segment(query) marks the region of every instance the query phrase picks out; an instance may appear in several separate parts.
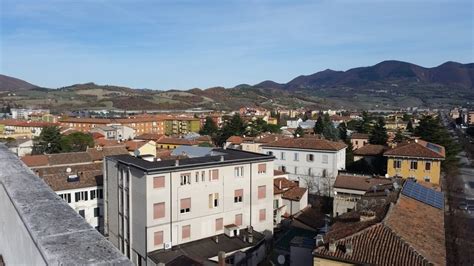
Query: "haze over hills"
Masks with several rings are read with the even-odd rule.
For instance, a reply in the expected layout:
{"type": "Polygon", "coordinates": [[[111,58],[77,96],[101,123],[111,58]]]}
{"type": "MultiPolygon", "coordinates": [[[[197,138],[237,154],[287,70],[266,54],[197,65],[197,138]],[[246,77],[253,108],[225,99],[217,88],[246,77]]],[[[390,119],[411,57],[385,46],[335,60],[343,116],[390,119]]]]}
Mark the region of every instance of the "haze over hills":
{"type": "Polygon", "coordinates": [[[0,103],[8,102],[24,106],[36,106],[60,111],[74,109],[131,109],[135,110],[166,109],[208,108],[220,110],[231,110],[244,106],[261,106],[271,108],[295,108],[302,107],[315,108],[341,108],[354,109],[377,108],[399,108],[415,106],[426,107],[439,107],[474,102],[474,63],[466,64],[447,62],[437,67],[427,68],[404,62],[391,60],[379,63],[373,66],[355,68],[345,71],[326,70],[310,75],[298,76],[284,85],[268,80],[255,85],[241,84],[232,88],[219,87],[204,89],[192,89],[184,91],[172,90],[162,91],[143,89],[133,89],[119,86],[99,85],[93,83],[77,84],[57,89],[40,88],[25,81],[2,75],[0,77],[0,103]],[[8,96],[6,91],[16,91],[16,96],[8,96]]]}

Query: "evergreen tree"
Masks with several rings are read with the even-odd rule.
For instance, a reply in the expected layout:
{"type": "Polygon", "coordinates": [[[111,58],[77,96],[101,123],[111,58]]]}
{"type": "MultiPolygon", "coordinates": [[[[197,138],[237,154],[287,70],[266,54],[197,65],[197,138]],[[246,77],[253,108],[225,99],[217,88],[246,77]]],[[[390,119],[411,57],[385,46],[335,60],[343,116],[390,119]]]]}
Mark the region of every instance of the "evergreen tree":
{"type": "Polygon", "coordinates": [[[382,145],[386,145],[387,143],[388,138],[387,131],[385,127],[385,122],[383,117],[379,117],[376,124],[374,126],[369,136],[369,143],[374,144],[382,145]]]}
{"type": "Polygon", "coordinates": [[[362,115],[362,119],[356,126],[356,131],[360,133],[368,133],[371,131],[371,127],[370,123],[372,119],[366,111],[363,111],[362,115]]]}
{"type": "Polygon", "coordinates": [[[92,137],[90,134],[86,134],[81,132],[75,132],[71,134],[66,136],[62,136],[61,141],[61,151],[64,152],[77,152],[86,151],[87,147],[92,147],[94,146],[94,142],[92,137]]]}
{"type": "Polygon", "coordinates": [[[349,140],[345,143],[347,144],[346,153],[346,169],[352,165],[354,161],[353,146],[351,141],[349,140]]]}
{"type": "Polygon", "coordinates": [[[339,124],[338,128],[339,134],[339,138],[345,142],[347,142],[348,139],[347,134],[347,126],[345,122],[343,122],[339,124]]]}
{"type": "Polygon", "coordinates": [[[401,130],[399,129],[398,129],[394,138],[393,141],[397,143],[401,143],[402,142],[406,139],[404,135],[403,135],[401,130]]]}
{"type": "Polygon", "coordinates": [[[48,126],[43,128],[38,138],[36,138],[32,153],[35,154],[42,154],[47,153],[45,154],[59,153],[62,151],[61,146],[61,136],[60,132],[59,127],[53,126],[48,126]]]}
{"type": "Polygon", "coordinates": [[[304,131],[301,127],[302,126],[298,126],[295,131],[293,135],[294,135],[295,138],[299,138],[304,137],[305,132],[304,131]]]}
{"type": "Polygon", "coordinates": [[[207,116],[205,120],[205,122],[202,128],[199,133],[202,135],[207,135],[211,136],[217,133],[218,129],[218,126],[210,116],[207,116]]]}
{"type": "Polygon", "coordinates": [[[407,131],[412,132],[414,132],[413,123],[412,125],[412,120],[409,120],[407,124],[407,128],[406,126],[407,131]]]}
{"type": "Polygon", "coordinates": [[[329,139],[327,140],[337,141],[339,138],[339,130],[335,128],[331,122],[327,124],[326,124],[324,128],[323,133],[324,138],[329,139]]]}
{"type": "Polygon", "coordinates": [[[315,134],[321,134],[321,136],[324,130],[324,123],[321,115],[319,115],[315,124],[314,129],[313,129],[315,134]]]}

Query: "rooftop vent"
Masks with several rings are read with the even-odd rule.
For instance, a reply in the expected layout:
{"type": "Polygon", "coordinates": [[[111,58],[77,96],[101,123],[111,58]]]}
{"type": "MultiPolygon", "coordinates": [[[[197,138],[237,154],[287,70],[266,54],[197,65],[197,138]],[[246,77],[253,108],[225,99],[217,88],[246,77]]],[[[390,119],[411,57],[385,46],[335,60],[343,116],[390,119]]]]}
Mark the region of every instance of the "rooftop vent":
{"type": "Polygon", "coordinates": [[[345,254],[351,256],[353,252],[353,247],[352,242],[348,242],[345,246],[346,250],[345,249],[345,254]]]}
{"type": "Polygon", "coordinates": [[[375,219],[376,216],[374,211],[367,210],[365,211],[361,211],[360,214],[360,221],[369,221],[375,219]]]}
{"type": "Polygon", "coordinates": [[[336,252],[336,244],[334,239],[331,239],[329,243],[329,252],[334,253],[336,252]]]}
{"type": "Polygon", "coordinates": [[[72,174],[74,175],[68,175],[67,181],[70,182],[75,182],[79,181],[79,176],[76,174],[72,174]]]}

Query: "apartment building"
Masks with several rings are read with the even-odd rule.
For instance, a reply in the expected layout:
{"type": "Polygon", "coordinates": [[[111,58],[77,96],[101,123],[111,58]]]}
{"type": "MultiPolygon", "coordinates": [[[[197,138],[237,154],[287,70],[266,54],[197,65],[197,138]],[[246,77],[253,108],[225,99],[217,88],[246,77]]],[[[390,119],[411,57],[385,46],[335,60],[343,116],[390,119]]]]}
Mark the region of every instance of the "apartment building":
{"type": "Polygon", "coordinates": [[[354,150],[359,149],[368,144],[369,142],[369,135],[367,134],[357,133],[353,133],[351,136],[351,141],[353,149],[354,150]]]}
{"type": "Polygon", "coordinates": [[[183,257],[202,262],[216,262],[219,250],[231,255],[225,258],[226,263],[235,264],[244,262],[254,266],[265,257],[265,236],[262,232],[272,233],[273,227],[273,156],[230,149],[214,149],[210,155],[176,160],[148,161],[128,155],[107,157],[104,165],[105,189],[106,232],[109,236],[109,240],[115,245],[137,265],[165,263],[175,263],[183,257]]]}
{"type": "Polygon", "coordinates": [[[113,119],[103,118],[75,118],[69,117],[60,119],[59,122],[63,128],[72,128],[78,131],[84,132],[88,132],[92,129],[98,127],[102,127],[110,125],[120,125],[128,127],[134,129],[136,134],[151,133],[164,134],[164,122],[162,118],[158,116],[146,116],[142,117],[133,117],[113,119]]]}
{"type": "Polygon", "coordinates": [[[200,121],[198,118],[186,117],[182,117],[176,116],[178,117],[171,117],[165,118],[165,123],[164,121],[165,128],[165,132],[163,133],[169,136],[174,135],[183,135],[187,134],[191,132],[199,132],[201,125],[200,121]]]}
{"type": "Polygon", "coordinates": [[[3,126],[3,135],[13,137],[26,137],[30,138],[39,136],[43,128],[49,126],[56,126],[60,125],[56,123],[40,122],[27,121],[12,119],[8,119],[6,120],[0,120],[0,122],[3,126]]]}
{"type": "Polygon", "coordinates": [[[122,140],[133,139],[135,136],[135,130],[132,128],[127,126],[116,124],[115,125],[103,126],[97,126],[91,129],[90,132],[92,133],[96,132],[103,135],[106,139],[117,140],[122,140]]]}
{"type": "Polygon", "coordinates": [[[290,180],[296,180],[300,182],[300,186],[307,187],[309,193],[318,193],[330,195],[332,191],[332,186],[339,170],[345,169],[345,158],[347,145],[341,142],[335,142],[327,140],[314,138],[295,138],[291,139],[281,139],[274,142],[263,144],[260,146],[263,153],[276,157],[274,165],[275,169],[288,173],[290,180]]]}

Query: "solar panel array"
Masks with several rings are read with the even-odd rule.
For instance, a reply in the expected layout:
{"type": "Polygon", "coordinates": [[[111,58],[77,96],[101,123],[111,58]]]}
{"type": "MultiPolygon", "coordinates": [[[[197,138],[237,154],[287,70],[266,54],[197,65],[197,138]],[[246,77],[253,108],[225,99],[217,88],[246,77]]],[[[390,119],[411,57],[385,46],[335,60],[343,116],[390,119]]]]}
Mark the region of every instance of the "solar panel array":
{"type": "Polygon", "coordinates": [[[407,180],[401,192],[404,195],[424,203],[439,209],[443,209],[444,203],[444,195],[443,193],[423,186],[411,180],[407,180]]]}
{"type": "Polygon", "coordinates": [[[438,146],[431,143],[427,143],[427,146],[426,147],[435,152],[439,153],[441,152],[441,148],[438,146]]]}

